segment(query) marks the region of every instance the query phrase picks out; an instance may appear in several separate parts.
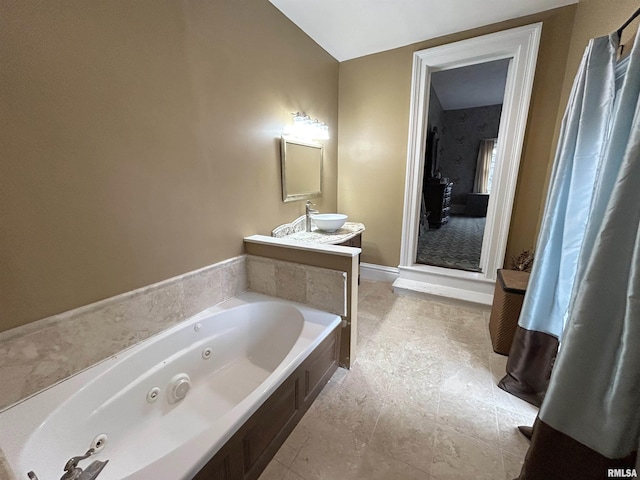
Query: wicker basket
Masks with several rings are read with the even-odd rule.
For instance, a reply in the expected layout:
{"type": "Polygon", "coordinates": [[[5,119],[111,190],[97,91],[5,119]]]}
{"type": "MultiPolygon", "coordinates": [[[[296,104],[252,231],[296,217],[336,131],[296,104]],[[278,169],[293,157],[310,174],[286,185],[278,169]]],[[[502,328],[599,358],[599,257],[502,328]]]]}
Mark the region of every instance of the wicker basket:
{"type": "Polygon", "coordinates": [[[497,279],[489,325],[490,336],[494,352],[508,356],[518,323],[518,321],[524,298],[529,277],[529,273],[519,271],[502,269],[497,271],[497,279]]]}

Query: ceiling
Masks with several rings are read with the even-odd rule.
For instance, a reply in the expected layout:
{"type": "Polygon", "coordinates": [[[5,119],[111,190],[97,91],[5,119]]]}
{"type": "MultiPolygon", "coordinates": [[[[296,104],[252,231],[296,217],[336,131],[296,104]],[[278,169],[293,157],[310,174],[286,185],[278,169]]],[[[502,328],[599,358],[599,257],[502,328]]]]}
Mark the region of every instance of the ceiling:
{"type": "Polygon", "coordinates": [[[441,71],[431,74],[431,83],[443,110],[451,110],[501,104],[503,101],[507,75],[510,59],[505,59],[481,63],[469,66],[441,71]]]}
{"type": "Polygon", "coordinates": [[[446,35],[575,3],[579,0],[344,0],[269,0],[285,15],[338,61],[343,61],[446,35]]]}

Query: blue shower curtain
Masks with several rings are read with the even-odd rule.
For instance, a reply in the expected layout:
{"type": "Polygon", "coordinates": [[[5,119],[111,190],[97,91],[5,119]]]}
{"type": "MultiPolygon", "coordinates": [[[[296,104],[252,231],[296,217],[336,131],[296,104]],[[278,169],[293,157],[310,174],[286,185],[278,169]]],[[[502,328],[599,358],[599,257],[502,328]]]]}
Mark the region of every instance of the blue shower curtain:
{"type": "Polygon", "coordinates": [[[532,442],[520,478],[526,480],[573,478],[588,479],[607,478],[609,468],[632,468],[635,464],[640,433],[640,50],[637,41],[629,57],[622,62],[616,61],[617,33],[590,41],[574,86],[563,129],[561,145],[545,215],[544,239],[539,244],[541,251],[534,269],[520,327],[537,330],[561,339],[561,346],[538,418],[534,426],[532,442]]]}
{"type": "Polygon", "coordinates": [[[608,36],[592,41],[586,50],[569,99],[562,126],[540,233],[536,250],[536,257],[507,365],[507,375],[498,383],[501,388],[539,407],[546,392],[553,364],[566,321],[569,302],[575,285],[579,285],[581,280],[578,270],[578,257],[583,249],[587,220],[591,216],[592,200],[596,192],[596,178],[604,160],[606,143],[615,102],[615,47],[608,36]]]}

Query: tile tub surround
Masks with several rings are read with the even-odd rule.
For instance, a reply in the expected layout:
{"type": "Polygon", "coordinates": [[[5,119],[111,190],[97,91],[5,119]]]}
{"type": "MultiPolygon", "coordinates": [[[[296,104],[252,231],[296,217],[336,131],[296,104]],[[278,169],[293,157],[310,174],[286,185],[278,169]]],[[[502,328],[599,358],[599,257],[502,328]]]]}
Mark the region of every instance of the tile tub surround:
{"type": "Polygon", "coordinates": [[[305,304],[344,317],[347,312],[346,298],[347,296],[346,273],[341,271],[327,269],[253,255],[246,255],[247,274],[249,289],[256,292],[305,304]]]}
{"type": "Polygon", "coordinates": [[[275,228],[272,232],[272,236],[278,238],[285,238],[305,242],[324,244],[340,244],[348,240],[365,231],[365,227],[363,223],[347,222],[339,229],[334,232],[325,232],[319,229],[313,224],[311,233],[306,231],[306,216],[301,216],[293,222],[289,224],[284,224],[275,228]]]}
{"type": "Polygon", "coordinates": [[[433,301],[418,297],[395,295],[389,283],[363,281],[360,286],[358,327],[361,346],[357,360],[350,371],[339,369],[263,473],[259,480],[295,479],[300,480],[330,479],[353,480],[421,479],[428,480],[511,480],[518,476],[529,444],[517,431],[517,425],[533,423],[538,409],[497,388],[496,383],[504,375],[506,357],[493,353],[488,332],[489,313],[486,309],[433,301]]]}
{"type": "Polygon", "coordinates": [[[246,254],[327,269],[331,269],[346,273],[347,293],[345,322],[341,337],[340,365],[350,368],[355,359],[355,353],[357,349],[357,310],[358,288],[359,256],[361,252],[360,248],[337,245],[312,243],[293,240],[287,237],[282,238],[260,235],[254,235],[244,238],[246,254]]]}
{"type": "Polygon", "coordinates": [[[0,451],[0,479],[5,480],[16,480],[16,478],[8,464],[1,450],[0,451]]]}
{"type": "Polygon", "coordinates": [[[0,411],[13,404],[133,345],[207,308],[239,294],[248,289],[244,256],[240,256],[151,285],[0,333],[0,411]]]}

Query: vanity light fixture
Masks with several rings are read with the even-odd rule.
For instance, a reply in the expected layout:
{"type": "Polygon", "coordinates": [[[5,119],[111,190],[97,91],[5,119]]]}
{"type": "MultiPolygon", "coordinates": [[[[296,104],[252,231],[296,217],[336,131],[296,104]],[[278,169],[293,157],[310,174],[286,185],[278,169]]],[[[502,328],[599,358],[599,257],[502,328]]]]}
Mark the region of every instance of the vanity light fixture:
{"type": "Polygon", "coordinates": [[[288,133],[290,135],[300,138],[319,140],[329,139],[329,128],[327,124],[316,119],[312,119],[303,112],[292,113],[293,117],[293,125],[288,133]]]}

